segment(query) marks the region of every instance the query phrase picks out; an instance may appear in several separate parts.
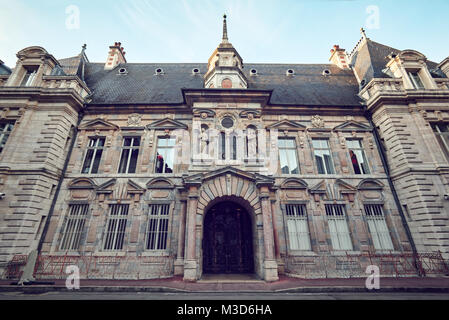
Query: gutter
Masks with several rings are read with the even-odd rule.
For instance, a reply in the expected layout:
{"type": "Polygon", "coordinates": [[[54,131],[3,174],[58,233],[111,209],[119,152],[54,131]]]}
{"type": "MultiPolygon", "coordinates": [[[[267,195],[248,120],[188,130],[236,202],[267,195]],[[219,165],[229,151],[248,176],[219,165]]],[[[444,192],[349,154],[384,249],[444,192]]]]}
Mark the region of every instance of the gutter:
{"type": "MultiPolygon", "coordinates": [[[[83,108],[79,113],[77,122],[74,133],[64,164],[52,202],[45,223],[39,242],[37,249],[32,251],[28,256],[28,260],[23,273],[18,283],[19,285],[36,283],[33,275],[36,265],[38,256],[41,252],[44,241],[49,228],[51,218],[53,214],[63,181],[65,177],[68,166],[78,133],[78,128],[84,116],[83,108]]],[[[82,105],[85,107],[85,104],[82,105]]]]}
{"type": "Polygon", "coordinates": [[[413,254],[414,264],[417,271],[418,276],[422,277],[425,276],[421,271],[421,268],[418,267],[417,254],[417,250],[409,227],[402,208],[399,198],[391,177],[386,155],[383,147],[380,142],[380,136],[377,129],[372,120],[372,117],[366,106],[364,106],[365,117],[367,118],[373,130],[376,145],[380,155],[382,163],[386,173],[390,189],[399,212],[403,226],[406,232],[413,254]]]}

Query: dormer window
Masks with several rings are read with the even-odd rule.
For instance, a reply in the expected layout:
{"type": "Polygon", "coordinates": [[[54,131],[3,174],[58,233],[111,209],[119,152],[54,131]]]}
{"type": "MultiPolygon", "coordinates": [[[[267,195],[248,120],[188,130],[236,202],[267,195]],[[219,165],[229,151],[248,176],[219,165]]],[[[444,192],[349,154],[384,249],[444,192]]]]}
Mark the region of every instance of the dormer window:
{"type": "Polygon", "coordinates": [[[38,67],[39,66],[26,66],[25,68],[26,72],[20,86],[32,86],[33,83],[37,73],[38,67]]]}
{"type": "Polygon", "coordinates": [[[424,85],[419,75],[419,72],[417,71],[408,71],[408,74],[413,85],[415,89],[425,89],[424,85]]]}

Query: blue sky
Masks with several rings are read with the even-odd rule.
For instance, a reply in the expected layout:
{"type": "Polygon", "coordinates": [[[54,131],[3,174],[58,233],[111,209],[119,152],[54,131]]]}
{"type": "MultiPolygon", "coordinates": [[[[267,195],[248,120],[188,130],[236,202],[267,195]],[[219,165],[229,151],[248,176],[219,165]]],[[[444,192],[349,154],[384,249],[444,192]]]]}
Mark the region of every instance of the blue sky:
{"type": "Polygon", "coordinates": [[[87,54],[91,62],[105,62],[109,46],[119,40],[125,48],[128,62],[192,62],[205,63],[221,39],[223,13],[228,14],[228,31],[230,41],[247,63],[328,63],[329,51],[335,43],[350,51],[360,38],[360,27],[365,27],[367,35],[373,40],[400,49],[415,49],[426,55],[429,60],[439,62],[449,55],[449,0],[405,1],[320,0],[314,1],[266,0],[130,0],[126,1],[80,0],[9,0],[0,0],[0,59],[13,68],[16,62],[16,53],[23,48],[34,45],[42,46],[58,59],[73,56],[79,53],[83,44],[87,43],[87,54]]]}

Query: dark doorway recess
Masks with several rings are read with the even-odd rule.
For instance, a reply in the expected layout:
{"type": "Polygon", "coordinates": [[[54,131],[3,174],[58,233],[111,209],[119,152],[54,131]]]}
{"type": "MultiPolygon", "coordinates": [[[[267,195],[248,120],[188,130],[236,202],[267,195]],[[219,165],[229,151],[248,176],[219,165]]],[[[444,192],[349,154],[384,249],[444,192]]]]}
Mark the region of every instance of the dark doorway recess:
{"type": "Polygon", "coordinates": [[[217,204],[210,208],[207,212],[204,222],[203,251],[203,273],[217,274],[230,273],[254,273],[253,242],[251,220],[250,216],[244,208],[236,203],[229,201],[225,201],[217,204]]]}

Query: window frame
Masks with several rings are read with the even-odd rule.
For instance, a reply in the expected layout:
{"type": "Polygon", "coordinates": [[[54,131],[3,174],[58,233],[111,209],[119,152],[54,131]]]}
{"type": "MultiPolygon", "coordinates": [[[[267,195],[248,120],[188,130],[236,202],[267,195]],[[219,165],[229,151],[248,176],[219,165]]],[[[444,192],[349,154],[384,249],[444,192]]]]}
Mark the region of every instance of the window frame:
{"type": "Polygon", "coordinates": [[[364,210],[364,214],[368,227],[371,237],[373,245],[376,251],[394,251],[394,245],[390,230],[387,221],[383,206],[383,204],[373,203],[364,203],[363,206],[364,210]],[[379,223],[375,222],[379,222],[385,226],[386,232],[378,230],[379,223]],[[387,240],[389,247],[383,247],[383,240],[387,240]],[[373,232],[370,221],[374,222],[375,228],[375,232],[373,232]],[[388,240],[385,239],[385,235],[388,235],[388,240]],[[380,247],[377,247],[376,244],[380,244],[380,247]],[[380,236],[384,234],[384,237],[380,236]]]}
{"type": "Polygon", "coordinates": [[[433,122],[435,123],[430,123],[430,125],[435,136],[440,146],[443,150],[442,150],[448,161],[449,161],[449,123],[447,122],[433,122]],[[445,125],[447,130],[442,132],[440,129],[440,125],[445,125]],[[447,142],[445,138],[445,137],[447,137],[447,142]]]}
{"type": "Polygon", "coordinates": [[[144,248],[145,252],[151,253],[160,252],[164,253],[168,251],[169,247],[170,231],[170,222],[172,207],[171,203],[167,202],[152,202],[147,204],[147,216],[145,228],[145,239],[144,248]],[[156,231],[150,231],[151,223],[153,221],[157,222],[154,226],[156,231]],[[150,238],[151,234],[155,234],[151,243],[153,248],[149,248],[150,246],[150,238]],[[160,228],[162,223],[164,223],[164,229],[161,234],[160,228]],[[159,248],[161,241],[162,237],[164,242],[162,248],[159,248]],[[151,214],[155,210],[151,208],[156,208],[158,214],[151,214]],[[161,213],[165,211],[165,214],[161,213]]]}
{"type": "Polygon", "coordinates": [[[283,204],[286,221],[286,225],[285,223],[289,251],[294,252],[312,252],[311,230],[309,223],[309,216],[307,210],[307,203],[298,203],[293,202],[283,204]],[[302,221],[307,229],[307,232],[298,232],[296,221],[302,221]],[[297,248],[293,248],[291,241],[291,234],[293,233],[297,243],[297,248]],[[290,232],[290,226],[289,221],[295,221],[295,232],[290,232]],[[301,247],[300,243],[305,239],[307,239],[306,249],[299,247],[301,247]],[[288,214],[294,212],[294,215],[288,214]]]}
{"type": "Polygon", "coordinates": [[[64,222],[62,227],[61,236],[59,243],[59,251],[70,252],[80,251],[79,250],[81,246],[84,234],[86,229],[88,217],[90,210],[90,205],[87,203],[73,203],[68,205],[68,211],[64,219],[64,222]],[[75,242],[77,244],[75,249],[74,246],[75,242]],[[66,244],[70,245],[67,248],[66,244]],[[69,226],[71,231],[69,233],[69,226]],[[76,214],[72,213],[76,212],[76,214]]]}
{"type": "Polygon", "coordinates": [[[414,71],[410,70],[407,70],[407,74],[415,90],[422,90],[426,89],[423,80],[419,74],[420,73],[419,70],[414,71]],[[419,84],[416,79],[416,77],[419,81],[419,84]]]}
{"type": "Polygon", "coordinates": [[[120,157],[119,159],[118,174],[133,174],[137,172],[139,156],[141,144],[142,141],[141,136],[123,136],[120,157]],[[135,150],[136,149],[138,150],[136,159],[135,172],[129,172],[129,167],[131,163],[132,156],[133,150],[135,150]],[[126,150],[130,150],[127,160],[126,164],[126,168],[125,172],[120,172],[122,162],[123,152],[126,150]],[[132,139],[131,142],[130,146],[124,146],[126,139],[132,139]],[[134,147],[134,143],[135,139],[139,139],[139,145],[134,147]]]}
{"type": "MultiPolygon", "coordinates": [[[[176,164],[175,158],[176,152],[175,154],[176,144],[176,139],[175,137],[165,136],[159,136],[157,137],[156,148],[156,152],[154,169],[154,173],[166,175],[167,174],[171,174],[175,172],[175,162],[176,164]],[[163,166],[162,171],[163,172],[157,172],[158,161],[159,151],[161,149],[166,150],[170,150],[171,148],[172,154],[172,164],[173,168],[171,168],[172,172],[165,172],[165,166],[163,166]],[[173,146],[166,145],[164,146],[160,146],[159,143],[162,140],[174,140],[174,142],[173,146]]],[[[164,159],[164,164],[168,163],[164,159]]]]}
{"type": "Polygon", "coordinates": [[[24,70],[24,73],[21,79],[19,86],[22,87],[31,87],[36,78],[36,76],[39,70],[40,66],[38,65],[25,65],[27,66],[23,66],[24,70]]]}
{"type": "MultiPolygon", "coordinates": [[[[332,250],[337,251],[353,251],[354,247],[353,240],[351,236],[351,231],[349,227],[348,218],[345,204],[333,204],[327,203],[329,204],[325,204],[325,211],[329,229],[329,233],[331,237],[332,250]],[[341,234],[346,234],[341,232],[333,232],[331,227],[330,220],[337,221],[344,221],[345,228],[347,232],[347,240],[350,245],[350,248],[342,248],[342,244],[345,240],[341,238],[341,234]],[[338,241],[338,249],[336,246],[334,240],[334,236],[335,234],[338,241]],[[336,210],[336,208],[341,208],[341,210],[336,210]],[[328,210],[329,207],[332,210],[328,210]]],[[[335,224],[335,230],[338,230],[336,223],[335,224]]]]}
{"type": "Polygon", "coordinates": [[[295,137],[278,137],[277,145],[278,151],[279,167],[281,175],[286,175],[299,174],[301,173],[300,168],[300,164],[298,154],[296,139],[295,137]],[[295,155],[293,160],[296,161],[296,168],[297,172],[295,173],[290,169],[290,165],[291,165],[289,154],[290,153],[286,152],[290,150],[293,150],[295,155]],[[287,164],[287,165],[289,172],[287,173],[283,172],[281,161],[281,150],[285,153],[284,157],[285,157],[287,164]],[[293,141],[294,146],[292,147],[281,147],[280,145],[280,141],[282,140],[289,141],[293,141]]]}
{"type": "Polygon", "coordinates": [[[312,138],[312,144],[313,154],[315,159],[315,163],[317,167],[318,174],[327,175],[336,174],[335,165],[332,154],[332,150],[330,144],[330,139],[328,138],[312,138]],[[319,167],[317,159],[317,155],[316,152],[319,151],[324,151],[324,150],[328,151],[329,158],[330,160],[332,172],[328,172],[325,161],[323,156],[323,167],[325,170],[324,174],[319,172],[319,167]],[[327,145],[326,149],[321,147],[317,148],[316,148],[314,144],[315,141],[325,141],[327,145]]]}
{"type": "Polygon", "coordinates": [[[12,132],[13,132],[16,122],[17,121],[11,120],[6,120],[4,121],[0,121],[0,126],[4,124],[6,126],[1,130],[0,131],[0,155],[1,155],[10,138],[12,132]],[[10,128],[10,130],[7,129],[10,128]],[[6,140],[5,138],[6,136],[6,140]]]}
{"type": "MultiPolygon", "coordinates": [[[[354,174],[366,175],[371,173],[370,167],[366,156],[365,150],[362,143],[364,139],[360,138],[347,138],[346,141],[346,146],[349,151],[353,150],[360,151],[362,155],[363,162],[366,166],[365,169],[357,158],[358,164],[360,172],[361,173],[356,173],[356,169],[355,171],[354,166],[350,153],[351,152],[348,152],[350,160],[354,174]],[[358,148],[352,148],[348,145],[348,141],[356,141],[360,144],[358,148]],[[368,172],[363,172],[363,171],[367,171],[368,172]]],[[[354,154],[357,156],[355,153],[354,154]]]]}
{"type": "Polygon", "coordinates": [[[89,137],[89,139],[83,163],[82,162],[81,173],[84,174],[97,174],[100,167],[101,161],[102,158],[106,148],[105,144],[106,142],[106,137],[89,137]],[[92,156],[91,161],[88,172],[84,172],[86,161],[90,150],[94,150],[92,156]],[[101,154],[99,158],[98,165],[96,172],[92,172],[93,166],[94,165],[97,154],[97,153],[101,148],[101,154]],[[98,142],[102,139],[103,139],[103,144],[102,146],[98,146],[98,142]],[[91,141],[94,141],[92,140],[97,140],[94,146],[90,146],[91,141]]]}
{"type": "Polygon", "coordinates": [[[130,220],[130,212],[131,204],[125,203],[113,203],[109,204],[107,220],[106,219],[104,234],[102,241],[102,250],[106,252],[122,252],[126,246],[128,224],[130,220]],[[121,245],[119,249],[116,246],[120,234],[121,238],[119,244],[121,245]],[[112,233],[112,244],[109,237],[112,233]],[[116,221],[115,225],[111,224],[112,221],[116,221]],[[109,230],[111,225],[114,230],[109,230]],[[118,214],[112,214],[113,212],[114,211],[118,214]],[[113,210],[115,208],[119,208],[118,210],[113,210]],[[126,214],[123,214],[123,211],[126,211],[126,214]],[[106,248],[108,243],[109,243],[108,248],[106,248]],[[120,227],[123,230],[119,230],[120,227]],[[120,220],[122,222],[120,225],[120,220]],[[123,209],[126,208],[126,210],[123,209]]]}

